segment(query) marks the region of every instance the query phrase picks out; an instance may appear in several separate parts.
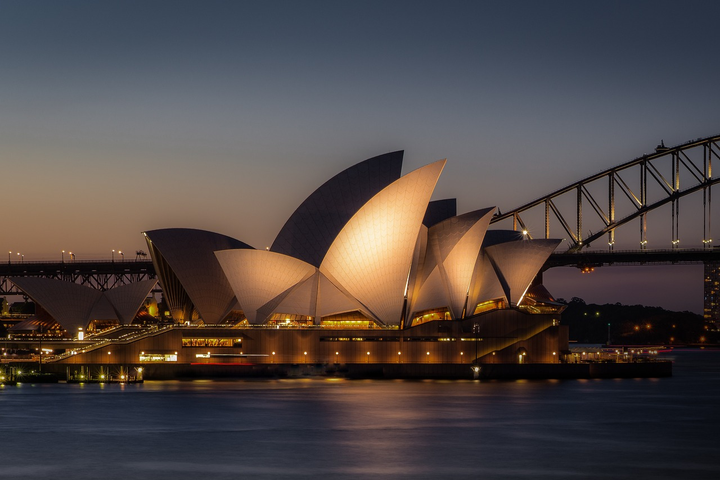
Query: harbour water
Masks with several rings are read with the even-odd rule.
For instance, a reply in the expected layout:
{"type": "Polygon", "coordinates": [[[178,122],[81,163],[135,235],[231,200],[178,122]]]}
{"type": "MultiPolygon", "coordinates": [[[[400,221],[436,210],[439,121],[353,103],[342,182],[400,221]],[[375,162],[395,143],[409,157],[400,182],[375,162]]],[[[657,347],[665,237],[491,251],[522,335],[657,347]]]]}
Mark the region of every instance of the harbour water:
{"type": "Polygon", "coordinates": [[[672,352],[675,362],[673,378],[651,379],[537,381],[409,381],[310,379],[167,382],[148,382],[136,385],[22,385],[0,389],[0,478],[146,479],[327,478],[433,478],[564,479],[595,478],[716,479],[720,471],[720,351],[697,350],[672,352]]]}

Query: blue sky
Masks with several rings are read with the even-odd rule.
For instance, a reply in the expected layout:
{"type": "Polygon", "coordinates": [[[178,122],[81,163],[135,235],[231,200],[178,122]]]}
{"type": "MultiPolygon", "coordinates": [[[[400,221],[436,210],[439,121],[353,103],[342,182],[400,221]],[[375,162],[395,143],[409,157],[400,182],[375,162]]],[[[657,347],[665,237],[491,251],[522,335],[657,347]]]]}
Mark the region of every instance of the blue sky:
{"type": "MultiPolygon", "coordinates": [[[[79,259],[109,257],[112,249],[130,252],[145,248],[140,231],[168,227],[202,228],[227,234],[260,248],[270,244],[286,219],[303,199],[332,175],[363,159],[392,150],[405,149],[405,172],[441,158],[449,159],[434,198],[458,197],[460,212],[495,205],[505,211],[596,172],[650,152],[662,138],[668,146],[720,133],[718,2],[228,2],[97,2],[5,1],[0,4],[0,148],[5,226],[0,235],[0,246],[32,260],[58,258],[61,250],[74,251],[79,259]]],[[[676,267],[671,284],[665,280],[637,291],[638,302],[701,311],[701,267],[676,267]]],[[[617,275],[599,274],[584,299],[615,302],[627,289],[617,290],[618,278],[631,278],[629,270],[607,269],[617,275]]],[[[572,268],[549,273],[547,284],[556,295],[568,298],[591,284],[572,268]]]]}

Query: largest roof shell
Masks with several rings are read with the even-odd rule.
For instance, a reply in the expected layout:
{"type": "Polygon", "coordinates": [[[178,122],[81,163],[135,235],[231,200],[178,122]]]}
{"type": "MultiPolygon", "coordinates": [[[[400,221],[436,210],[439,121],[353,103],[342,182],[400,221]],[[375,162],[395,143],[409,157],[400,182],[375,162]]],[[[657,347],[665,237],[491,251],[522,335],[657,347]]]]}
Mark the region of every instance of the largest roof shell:
{"type": "Polygon", "coordinates": [[[319,267],[327,251],[338,234],[357,211],[376,194],[401,176],[403,151],[396,151],[371,158],[355,165],[338,174],[326,182],[311,194],[295,211],[287,221],[277,236],[269,250],[294,257],[314,266],[319,267]]]}
{"type": "Polygon", "coordinates": [[[386,323],[398,323],[401,319],[404,300],[417,239],[429,201],[446,161],[440,160],[405,175],[381,191],[363,206],[347,223],[332,243],[320,267],[321,272],[335,282],[367,308],[379,321],[386,323]]]}

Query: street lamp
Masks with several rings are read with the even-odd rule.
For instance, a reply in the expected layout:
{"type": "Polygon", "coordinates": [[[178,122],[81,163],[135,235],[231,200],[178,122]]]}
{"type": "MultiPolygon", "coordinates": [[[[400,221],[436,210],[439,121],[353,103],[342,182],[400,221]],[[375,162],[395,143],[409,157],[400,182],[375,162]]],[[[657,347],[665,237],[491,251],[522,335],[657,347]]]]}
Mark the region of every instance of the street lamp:
{"type": "Polygon", "coordinates": [[[611,323],[609,323],[607,324],[608,328],[608,334],[607,345],[610,345],[611,335],[611,323]]]}
{"type": "Polygon", "coordinates": [[[114,255],[115,251],[114,248],[111,252],[111,257],[113,263],[114,261],[114,255]]]}
{"type": "Polygon", "coordinates": [[[64,263],[64,255],[65,251],[63,249],[61,252],[61,262],[64,263]]]}
{"type": "Polygon", "coordinates": [[[124,262],[124,253],[121,251],[117,252],[121,255],[121,261],[124,262]]]}
{"type": "Polygon", "coordinates": [[[475,338],[475,359],[472,363],[478,363],[478,336],[479,326],[477,322],[476,321],[473,325],[473,331],[475,338]]]}
{"type": "Polygon", "coordinates": [[[11,253],[13,252],[9,251],[8,254],[8,264],[12,263],[11,262],[11,253]]]}

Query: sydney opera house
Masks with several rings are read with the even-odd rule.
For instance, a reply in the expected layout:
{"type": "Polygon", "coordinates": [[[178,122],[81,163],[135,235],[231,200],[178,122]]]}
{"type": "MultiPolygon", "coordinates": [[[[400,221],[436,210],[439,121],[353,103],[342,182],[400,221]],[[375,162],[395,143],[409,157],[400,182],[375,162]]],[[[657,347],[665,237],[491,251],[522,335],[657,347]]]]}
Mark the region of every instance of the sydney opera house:
{"type": "MultiPolygon", "coordinates": [[[[186,365],[369,364],[557,363],[568,342],[566,329],[559,325],[561,306],[535,278],[559,240],[527,238],[522,232],[488,229],[496,208],[482,208],[457,215],[455,199],[431,201],[432,193],[446,163],[443,159],[402,175],[402,150],[368,159],[341,172],[310,194],[288,219],[269,248],[257,249],[241,241],[218,233],[184,228],[153,230],[143,232],[173,325],[142,329],[56,357],[59,363],[181,364],[186,365]]],[[[128,325],[154,284],[150,282],[100,292],[76,285],[51,286],[58,281],[18,278],[14,282],[69,332],[105,317],[117,318],[119,325],[128,325]]]]}

